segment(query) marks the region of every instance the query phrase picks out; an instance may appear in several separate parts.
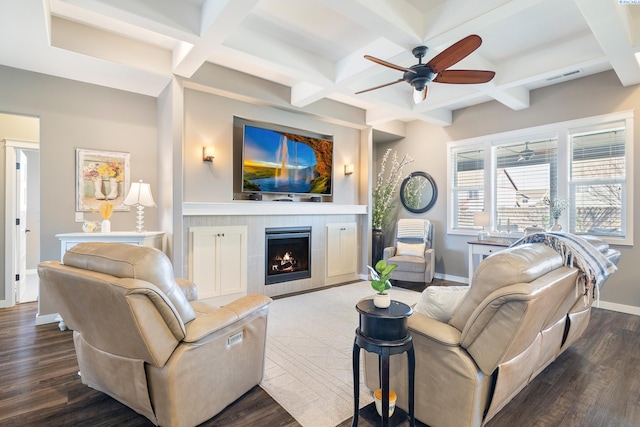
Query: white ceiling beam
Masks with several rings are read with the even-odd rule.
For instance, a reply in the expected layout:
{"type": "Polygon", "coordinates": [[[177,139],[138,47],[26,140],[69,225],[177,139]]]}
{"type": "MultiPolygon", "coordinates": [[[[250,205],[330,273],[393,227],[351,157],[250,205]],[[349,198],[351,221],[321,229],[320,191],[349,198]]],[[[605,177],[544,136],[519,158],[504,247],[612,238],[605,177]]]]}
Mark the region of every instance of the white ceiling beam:
{"type": "Polygon", "coordinates": [[[520,86],[519,87],[507,88],[502,89],[496,88],[485,91],[488,94],[493,98],[514,111],[522,110],[530,107],[530,91],[524,87],[520,86]]]}
{"type": "Polygon", "coordinates": [[[327,96],[328,90],[324,87],[313,84],[309,82],[301,82],[291,87],[291,105],[302,108],[327,96]]]}
{"type": "Polygon", "coordinates": [[[640,64],[635,54],[640,53],[640,48],[634,39],[637,30],[630,12],[628,8],[637,5],[621,5],[618,1],[610,0],[606,1],[600,0],[575,0],[576,3],[590,28],[605,54],[609,57],[612,66],[623,86],[628,86],[640,83],[640,64]]]}
{"type": "Polygon", "coordinates": [[[573,38],[565,40],[561,43],[557,43],[552,46],[545,46],[538,50],[531,50],[502,62],[495,70],[496,76],[493,82],[499,87],[511,87],[535,82],[587,66],[593,65],[605,61],[604,54],[591,33],[585,33],[573,38]]]}
{"type": "Polygon", "coordinates": [[[88,26],[62,18],[53,16],[50,21],[51,45],[57,47],[86,55],[111,61],[116,63],[128,65],[138,69],[160,74],[171,75],[171,52],[165,49],[141,42],[93,27],[88,26]]]}
{"type": "Polygon", "coordinates": [[[425,14],[425,24],[426,32],[423,39],[429,43],[431,49],[438,53],[448,46],[451,41],[460,39],[470,34],[481,33],[481,29],[490,26],[546,0],[521,0],[517,1],[499,0],[470,1],[466,0],[447,0],[425,14]]]}
{"type": "Polygon", "coordinates": [[[421,42],[424,31],[424,25],[422,13],[405,1],[367,0],[355,0],[351,1],[339,0],[322,0],[324,4],[334,10],[384,38],[407,49],[414,47],[421,42]]]}
{"type": "Polygon", "coordinates": [[[378,38],[378,39],[336,62],[335,67],[335,81],[348,83],[348,79],[361,79],[360,75],[376,67],[383,67],[364,58],[365,54],[381,59],[386,58],[392,58],[401,55],[407,55],[406,49],[384,38],[378,38]]]}
{"type": "Polygon", "coordinates": [[[215,48],[229,37],[231,33],[235,30],[260,0],[226,0],[222,1],[207,0],[203,5],[201,18],[200,39],[189,48],[183,45],[181,50],[175,51],[173,69],[174,73],[187,78],[193,75],[207,60],[215,48]]]}
{"type": "Polygon", "coordinates": [[[50,2],[51,12],[70,19],[76,19],[111,31],[135,35],[141,29],[164,35],[179,40],[195,43],[199,36],[199,10],[187,2],[151,2],[124,0],[44,0],[50,2]]]}

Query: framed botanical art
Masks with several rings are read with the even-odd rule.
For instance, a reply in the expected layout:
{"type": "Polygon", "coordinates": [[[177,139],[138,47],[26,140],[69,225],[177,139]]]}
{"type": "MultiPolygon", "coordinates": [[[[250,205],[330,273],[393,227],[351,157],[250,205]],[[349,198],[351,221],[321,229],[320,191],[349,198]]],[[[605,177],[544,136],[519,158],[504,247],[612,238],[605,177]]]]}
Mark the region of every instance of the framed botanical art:
{"type": "Polygon", "coordinates": [[[112,203],[114,211],[129,211],[130,207],[123,204],[125,197],[125,191],[129,188],[130,164],[130,154],[121,152],[99,151],[83,149],[76,149],[76,211],[83,211],[98,210],[100,204],[106,201],[112,203]]]}

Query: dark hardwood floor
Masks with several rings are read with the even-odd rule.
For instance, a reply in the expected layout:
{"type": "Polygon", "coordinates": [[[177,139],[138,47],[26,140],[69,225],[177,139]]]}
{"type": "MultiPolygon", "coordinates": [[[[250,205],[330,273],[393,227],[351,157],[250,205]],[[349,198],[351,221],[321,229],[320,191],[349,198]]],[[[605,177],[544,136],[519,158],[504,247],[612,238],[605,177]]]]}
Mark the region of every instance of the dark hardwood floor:
{"type": "MultiPolygon", "coordinates": [[[[493,419],[488,423],[487,427],[536,426],[640,426],[640,317],[594,308],[590,325],[584,336],[541,374],[493,419]]],[[[70,331],[61,332],[55,324],[35,326],[36,303],[28,303],[0,311],[0,426],[152,426],[148,420],[113,399],[82,384],[80,380],[70,331]]],[[[265,392],[260,387],[256,387],[202,426],[299,426],[297,422],[265,392]]],[[[351,419],[341,423],[340,427],[350,427],[351,419]]],[[[369,426],[367,422],[361,421],[360,426],[369,426]]]]}

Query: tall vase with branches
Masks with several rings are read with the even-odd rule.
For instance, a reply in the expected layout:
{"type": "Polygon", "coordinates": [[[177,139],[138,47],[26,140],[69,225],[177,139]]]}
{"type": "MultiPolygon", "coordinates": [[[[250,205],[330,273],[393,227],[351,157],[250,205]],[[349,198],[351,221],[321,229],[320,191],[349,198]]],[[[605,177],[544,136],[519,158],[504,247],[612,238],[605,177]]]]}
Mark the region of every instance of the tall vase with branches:
{"type": "Polygon", "coordinates": [[[382,234],[383,230],[390,222],[397,198],[397,189],[404,177],[403,172],[404,167],[414,161],[410,156],[406,155],[399,159],[397,152],[391,149],[387,149],[382,158],[379,171],[375,185],[373,189],[373,205],[372,210],[373,246],[372,263],[375,265],[382,257],[382,253],[384,246],[382,234]]]}
{"type": "Polygon", "coordinates": [[[406,154],[400,159],[398,159],[398,153],[391,149],[387,149],[381,161],[380,168],[377,178],[375,187],[373,189],[373,200],[372,227],[375,229],[383,229],[388,225],[391,220],[391,216],[397,200],[397,190],[401,182],[406,177],[402,174],[405,166],[413,162],[412,158],[406,154]],[[386,165],[390,160],[390,166],[386,165]]]}

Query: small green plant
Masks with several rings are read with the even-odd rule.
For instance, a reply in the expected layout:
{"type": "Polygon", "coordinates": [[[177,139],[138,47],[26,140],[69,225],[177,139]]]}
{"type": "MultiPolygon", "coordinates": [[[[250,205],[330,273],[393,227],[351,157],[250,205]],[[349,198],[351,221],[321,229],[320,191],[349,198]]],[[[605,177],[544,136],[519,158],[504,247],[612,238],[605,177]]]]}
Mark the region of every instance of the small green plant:
{"type": "Polygon", "coordinates": [[[367,266],[371,273],[372,278],[371,283],[372,288],[379,294],[384,294],[385,290],[386,291],[392,287],[390,280],[389,280],[393,271],[397,269],[399,265],[393,264],[389,264],[384,260],[380,260],[375,264],[375,269],[370,266],[367,266]]]}

